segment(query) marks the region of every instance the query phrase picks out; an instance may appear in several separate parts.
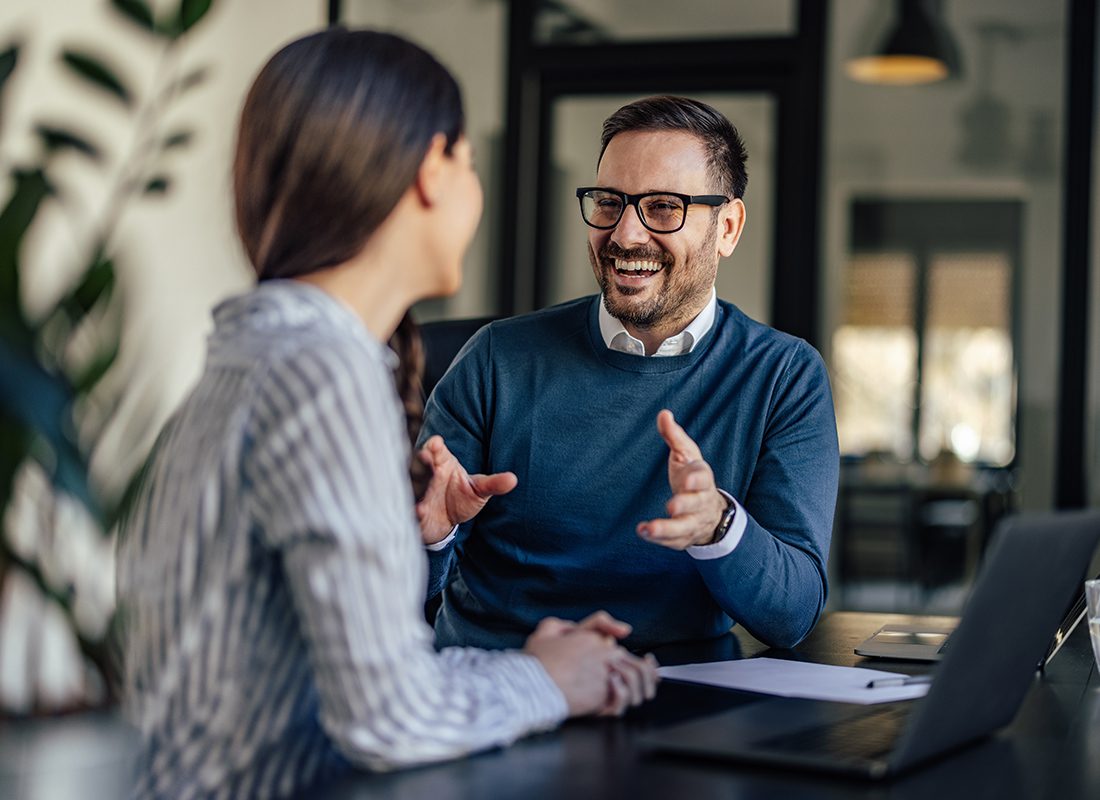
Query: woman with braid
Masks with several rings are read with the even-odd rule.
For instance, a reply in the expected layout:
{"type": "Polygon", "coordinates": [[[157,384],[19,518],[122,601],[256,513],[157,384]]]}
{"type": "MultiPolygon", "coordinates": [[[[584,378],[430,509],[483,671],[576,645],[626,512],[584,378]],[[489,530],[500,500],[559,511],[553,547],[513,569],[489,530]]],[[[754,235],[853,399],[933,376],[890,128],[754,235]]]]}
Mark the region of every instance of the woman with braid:
{"type": "Polygon", "coordinates": [[[514,474],[466,475],[439,440],[417,458],[409,457],[420,421],[419,342],[407,309],[421,298],[451,294],[459,287],[462,257],[480,217],[482,198],[464,131],[460,94],[454,79],[429,54],[400,38],[379,33],[330,29],[289,44],[258,75],[243,108],[234,167],[237,224],[259,284],[216,308],[204,374],[158,439],[141,492],[121,532],[118,554],[119,606],[125,622],[126,706],[144,741],[135,797],[284,797],[349,766],[380,770],[452,758],[554,727],[569,715],[618,713],[654,694],[655,663],[630,655],[616,643],[630,628],[600,612],[578,624],[544,619],[519,650],[434,649],[422,612],[427,576],[419,526],[456,526],[516,484],[514,474]]]}

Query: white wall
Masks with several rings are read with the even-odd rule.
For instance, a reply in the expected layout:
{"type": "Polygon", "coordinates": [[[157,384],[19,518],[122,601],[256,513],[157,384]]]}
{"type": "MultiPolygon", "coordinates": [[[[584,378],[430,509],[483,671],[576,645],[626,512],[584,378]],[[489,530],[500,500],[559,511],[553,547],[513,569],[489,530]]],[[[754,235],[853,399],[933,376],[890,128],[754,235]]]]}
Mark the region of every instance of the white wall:
{"type": "MultiPolygon", "coordinates": [[[[184,127],[195,130],[194,144],[173,154],[164,164],[175,185],[167,198],[132,203],[126,210],[113,240],[118,252],[119,283],[126,297],[127,323],[115,379],[130,383],[128,404],[147,399],[154,419],[163,420],[195,380],[200,369],[211,307],[218,300],[249,285],[251,275],[233,229],[229,168],[237,117],[245,92],[259,67],[277,47],[300,33],[324,25],[327,5],[320,0],[223,0],[189,33],[174,63],[165,63],[157,42],[122,19],[105,0],[6,0],[0,8],[0,45],[21,38],[25,48],[6,98],[1,145],[5,163],[34,155],[33,123],[44,120],[67,123],[103,145],[110,160],[102,167],[91,167],[76,157],[68,157],[57,173],[69,200],[65,209],[53,205],[37,222],[24,255],[25,300],[30,311],[40,310],[62,290],[85,255],[91,228],[104,212],[107,191],[132,149],[136,117],[82,83],[57,62],[61,47],[77,47],[103,55],[145,103],[167,76],[204,65],[210,70],[207,81],[171,105],[164,119],[166,131],[184,127]]],[[[109,481],[125,474],[130,454],[122,453],[123,470],[97,462],[98,472],[109,481]]]]}

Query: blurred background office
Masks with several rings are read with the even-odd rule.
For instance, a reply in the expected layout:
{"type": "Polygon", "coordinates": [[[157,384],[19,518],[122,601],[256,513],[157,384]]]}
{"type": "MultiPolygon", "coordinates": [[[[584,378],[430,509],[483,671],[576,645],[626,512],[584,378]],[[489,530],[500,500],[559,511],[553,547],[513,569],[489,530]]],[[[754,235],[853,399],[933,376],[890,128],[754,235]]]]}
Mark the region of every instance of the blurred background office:
{"type": "Polygon", "coordinates": [[[572,189],[592,181],[602,119],[628,100],[654,93],[689,94],[716,105],[740,128],[749,150],[748,228],[735,254],[719,270],[718,293],[758,319],[807,339],[824,354],[832,379],[844,465],[832,551],[830,609],[958,612],[996,519],[1011,511],[1096,505],[1100,497],[1100,278],[1094,244],[1096,5],[1095,0],[402,0],[6,0],[0,17],[0,71],[0,294],[5,307],[1,355],[6,482],[0,555],[0,708],[15,715],[109,704],[113,581],[111,523],[157,429],[197,376],[212,304],[248,284],[251,276],[233,231],[228,178],[233,129],[244,91],[262,62],[283,42],[330,21],[389,29],[426,46],[459,76],[486,200],[485,217],[466,260],[464,288],[454,297],[420,305],[421,321],[520,313],[595,291],[572,189]],[[57,191],[31,206],[27,174],[40,163],[57,191]]]}

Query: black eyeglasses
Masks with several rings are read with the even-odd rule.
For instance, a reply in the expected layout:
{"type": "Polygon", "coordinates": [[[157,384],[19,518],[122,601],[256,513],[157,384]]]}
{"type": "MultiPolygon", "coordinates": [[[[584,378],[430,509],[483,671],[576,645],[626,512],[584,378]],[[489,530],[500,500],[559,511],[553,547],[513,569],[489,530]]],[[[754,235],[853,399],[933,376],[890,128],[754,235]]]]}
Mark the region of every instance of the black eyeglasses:
{"type": "Polygon", "coordinates": [[[689,195],[667,192],[652,192],[633,195],[611,189],[596,187],[583,187],[576,190],[584,222],[594,228],[604,230],[616,227],[628,205],[633,205],[642,224],[653,233],[672,233],[680,230],[685,224],[688,205],[697,204],[717,207],[729,202],[729,198],[722,195],[689,195]]]}

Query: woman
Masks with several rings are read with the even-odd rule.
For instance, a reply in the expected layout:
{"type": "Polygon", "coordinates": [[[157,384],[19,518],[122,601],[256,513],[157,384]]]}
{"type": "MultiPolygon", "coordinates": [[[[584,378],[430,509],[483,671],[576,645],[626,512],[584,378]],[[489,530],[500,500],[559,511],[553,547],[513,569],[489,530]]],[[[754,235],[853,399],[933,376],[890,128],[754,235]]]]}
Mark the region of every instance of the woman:
{"type": "MultiPolygon", "coordinates": [[[[569,714],[617,713],[654,692],[655,665],[626,654],[614,641],[629,629],[601,613],[579,625],[544,620],[520,653],[451,649],[436,653],[421,614],[426,575],[409,476],[409,440],[418,422],[417,344],[406,310],[420,298],[453,293],[460,283],[460,261],[481,213],[481,193],[470,159],[457,84],[428,53],[392,35],[331,29],[289,44],[262,69],[243,107],[234,171],[238,228],[260,282],[256,289],[216,307],[204,375],[159,438],[142,492],[119,538],[118,575],[120,609],[126,624],[127,706],[145,740],[137,796],[284,796],[348,764],[384,769],[453,757],[553,727],[569,714]]],[[[422,526],[454,526],[515,484],[513,475],[468,476],[437,439],[417,463],[435,472],[417,509],[422,526]]]]}

